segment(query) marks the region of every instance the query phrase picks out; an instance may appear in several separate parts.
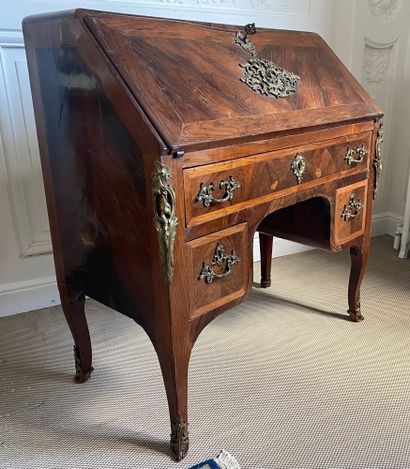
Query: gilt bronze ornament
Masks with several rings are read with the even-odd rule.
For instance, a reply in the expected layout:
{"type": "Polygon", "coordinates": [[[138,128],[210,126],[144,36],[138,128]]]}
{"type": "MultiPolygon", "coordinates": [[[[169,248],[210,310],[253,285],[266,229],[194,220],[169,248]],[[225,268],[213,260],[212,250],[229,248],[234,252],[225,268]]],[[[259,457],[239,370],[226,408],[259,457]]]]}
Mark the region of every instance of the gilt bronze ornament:
{"type": "Polygon", "coordinates": [[[351,193],[349,200],[349,204],[345,205],[341,215],[344,221],[349,221],[354,218],[358,216],[360,212],[363,208],[363,205],[360,199],[356,200],[356,196],[355,193],[351,193]]]}
{"type": "Polygon", "coordinates": [[[382,164],[381,145],[383,141],[383,122],[381,122],[379,127],[377,131],[377,136],[375,146],[374,168],[374,186],[373,197],[374,199],[379,188],[381,175],[383,165],[382,164]]]}
{"type": "Polygon", "coordinates": [[[204,207],[208,207],[212,204],[221,204],[228,201],[232,200],[233,196],[233,192],[237,189],[240,188],[240,184],[236,182],[232,176],[229,176],[229,178],[220,182],[219,188],[225,190],[224,194],[222,198],[214,198],[213,192],[215,189],[215,184],[211,183],[207,185],[201,183],[199,192],[196,198],[197,201],[202,201],[204,207]]]}
{"type": "Polygon", "coordinates": [[[189,447],[189,440],[188,423],[183,420],[181,416],[178,416],[175,421],[171,425],[171,437],[170,441],[171,449],[177,461],[182,460],[186,455],[188,451],[189,447]]]}
{"type": "Polygon", "coordinates": [[[299,153],[297,153],[291,165],[291,169],[297,180],[297,184],[301,184],[303,181],[303,175],[305,171],[306,167],[306,163],[303,154],[299,153]]]}
{"type": "Polygon", "coordinates": [[[89,379],[91,375],[91,374],[94,370],[92,366],[89,370],[83,370],[82,364],[81,363],[81,359],[78,347],[74,344],[74,351],[75,367],[76,371],[74,379],[74,382],[79,383],[83,383],[89,379]]]}
{"type": "Polygon", "coordinates": [[[345,158],[346,162],[348,166],[352,166],[353,164],[357,164],[363,162],[364,158],[368,152],[364,145],[363,144],[359,147],[349,147],[346,153],[345,158]]]}
{"type": "Polygon", "coordinates": [[[233,251],[229,254],[225,253],[225,247],[220,243],[218,243],[215,252],[213,260],[208,264],[204,262],[199,276],[199,280],[205,280],[206,283],[211,284],[215,278],[217,279],[221,279],[231,274],[233,269],[233,265],[240,262],[240,257],[236,255],[233,251]],[[220,267],[225,261],[225,268],[222,273],[219,274],[215,273],[215,267],[220,267]]]}
{"type": "Polygon", "coordinates": [[[254,90],[265,96],[272,95],[277,98],[286,97],[296,92],[297,81],[301,78],[292,72],[286,70],[269,60],[260,58],[256,56],[256,50],[254,45],[248,37],[256,33],[256,28],[254,23],[245,25],[243,32],[237,31],[233,41],[253,56],[244,64],[239,65],[244,68],[245,74],[241,80],[254,90]]]}
{"type": "Polygon", "coordinates": [[[171,284],[173,275],[174,253],[174,243],[176,235],[176,231],[178,226],[178,219],[175,214],[176,200],[174,187],[168,183],[172,176],[170,169],[165,165],[156,160],[152,176],[152,189],[154,216],[154,226],[157,232],[159,246],[161,259],[164,265],[167,281],[171,284]]]}

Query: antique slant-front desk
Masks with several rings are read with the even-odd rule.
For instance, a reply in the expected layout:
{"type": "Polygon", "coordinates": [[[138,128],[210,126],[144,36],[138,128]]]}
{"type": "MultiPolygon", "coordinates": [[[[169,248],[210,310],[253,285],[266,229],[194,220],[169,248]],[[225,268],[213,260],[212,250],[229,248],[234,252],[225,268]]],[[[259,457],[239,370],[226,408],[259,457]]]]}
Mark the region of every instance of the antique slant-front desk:
{"type": "Polygon", "coordinates": [[[269,286],[272,234],[336,251],[350,247],[352,262],[348,291],[348,313],[353,321],[361,321],[359,289],[368,256],[372,202],[380,175],[381,111],[318,35],[312,33],[275,30],[180,21],[79,10],[26,18],[23,24],[36,117],[58,284],[63,308],[75,342],[76,382],[84,382],[92,372],[90,339],[84,313],[84,299],[87,295],[134,319],[146,330],[158,355],[166,388],[171,422],[171,448],[178,461],[188,450],[187,409],[187,381],[190,352],[201,330],[220,313],[242,301],[252,286],[252,247],[255,231],[260,233],[262,261],[262,286],[269,286]]]}

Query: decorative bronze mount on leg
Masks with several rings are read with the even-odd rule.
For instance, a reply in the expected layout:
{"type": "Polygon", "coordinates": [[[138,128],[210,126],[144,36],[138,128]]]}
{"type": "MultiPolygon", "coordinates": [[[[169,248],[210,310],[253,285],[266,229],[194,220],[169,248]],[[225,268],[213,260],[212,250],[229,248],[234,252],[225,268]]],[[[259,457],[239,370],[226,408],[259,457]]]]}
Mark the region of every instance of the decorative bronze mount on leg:
{"type": "Polygon", "coordinates": [[[381,145],[383,141],[383,122],[381,122],[377,131],[377,137],[375,145],[375,155],[373,164],[374,168],[374,187],[373,198],[375,198],[377,192],[380,184],[381,175],[383,166],[382,164],[381,145]]]}
{"type": "Polygon", "coordinates": [[[176,208],[176,201],[175,188],[168,183],[172,176],[171,170],[165,165],[156,160],[152,176],[152,191],[154,215],[154,226],[157,232],[160,254],[165,270],[167,280],[170,284],[172,282],[174,265],[174,245],[178,224],[178,219],[175,214],[176,208]]]}
{"type": "Polygon", "coordinates": [[[356,306],[355,311],[350,310],[350,309],[347,311],[350,316],[351,320],[354,322],[360,322],[364,320],[364,316],[361,313],[360,304],[360,300],[358,300],[356,304],[356,306]]]}
{"type": "Polygon", "coordinates": [[[184,421],[182,417],[178,416],[175,421],[171,425],[171,438],[170,443],[172,452],[176,461],[181,461],[187,454],[189,447],[189,440],[188,423],[184,421]]]}
{"type": "Polygon", "coordinates": [[[76,383],[83,383],[89,379],[94,368],[92,367],[88,370],[84,371],[81,364],[81,360],[80,356],[79,351],[76,345],[74,345],[74,352],[75,366],[76,372],[75,376],[72,380],[76,383]]]}

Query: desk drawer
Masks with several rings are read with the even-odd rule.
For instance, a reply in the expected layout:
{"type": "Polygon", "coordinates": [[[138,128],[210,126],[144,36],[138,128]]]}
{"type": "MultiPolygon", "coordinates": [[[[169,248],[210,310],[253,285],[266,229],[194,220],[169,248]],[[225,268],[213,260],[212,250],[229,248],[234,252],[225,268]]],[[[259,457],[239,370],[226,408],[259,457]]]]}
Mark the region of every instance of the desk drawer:
{"type": "Polygon", "coordinates": [[[233,227],[208,235],[187,243],[190,269],[187,281],[187,287],[189,291],[192,314],[193,318],[240,297],[245,293],[250,267],[248,260],[247,237],[247,227],[246,222],[233,227]]]}
{"type": "Polygon", "coordinates": [[[368,181],[364,180],[357,183],[347,186],[341,188],[336,191],[336,197],[334,221],[334,239],[337,244],[342,244],[347,242],[354,238],[363,234],[365,228],[368,181]]]}
{"type": "Polygon", "coordinates": [[[250,201],[259,198],[269,199],[274,197],[284,190],[295,190],[306,185],[310,185],[326,177],[337,174],[345,175],[365,169],[368,165],[368,150],[370,146],[371,133],[362,133],[329,141],[309,144],[302,147],[298,147],[241,158],[237,160],[207,165],[184,170],[185,201],[186,213],[186,226],[193,226],[222,216],[250,205],[250,201]]]}

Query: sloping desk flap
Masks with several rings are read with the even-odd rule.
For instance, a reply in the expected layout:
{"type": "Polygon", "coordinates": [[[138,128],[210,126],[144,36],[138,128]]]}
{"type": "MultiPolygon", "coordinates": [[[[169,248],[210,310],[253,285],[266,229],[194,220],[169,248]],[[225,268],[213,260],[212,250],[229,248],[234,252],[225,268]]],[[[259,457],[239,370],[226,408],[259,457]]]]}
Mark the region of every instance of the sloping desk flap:
{"type": "Polygon", "coordinates": [[[376,105],[321,38],[312,33],[279,30],[259,29],[251,37],[258,57],[267,60],[299,76],[295,92],[285,97],[266,96],[254,90],[243,81],[245,71],[243,65],[253,56],[235,42],[235,33],[244,29],[239,26],[231,26],[86,11],[82,10],[84,20],[170,149],[252,138],[314,127],[361,119],[370,119],[382,114],[376,105]]]}

